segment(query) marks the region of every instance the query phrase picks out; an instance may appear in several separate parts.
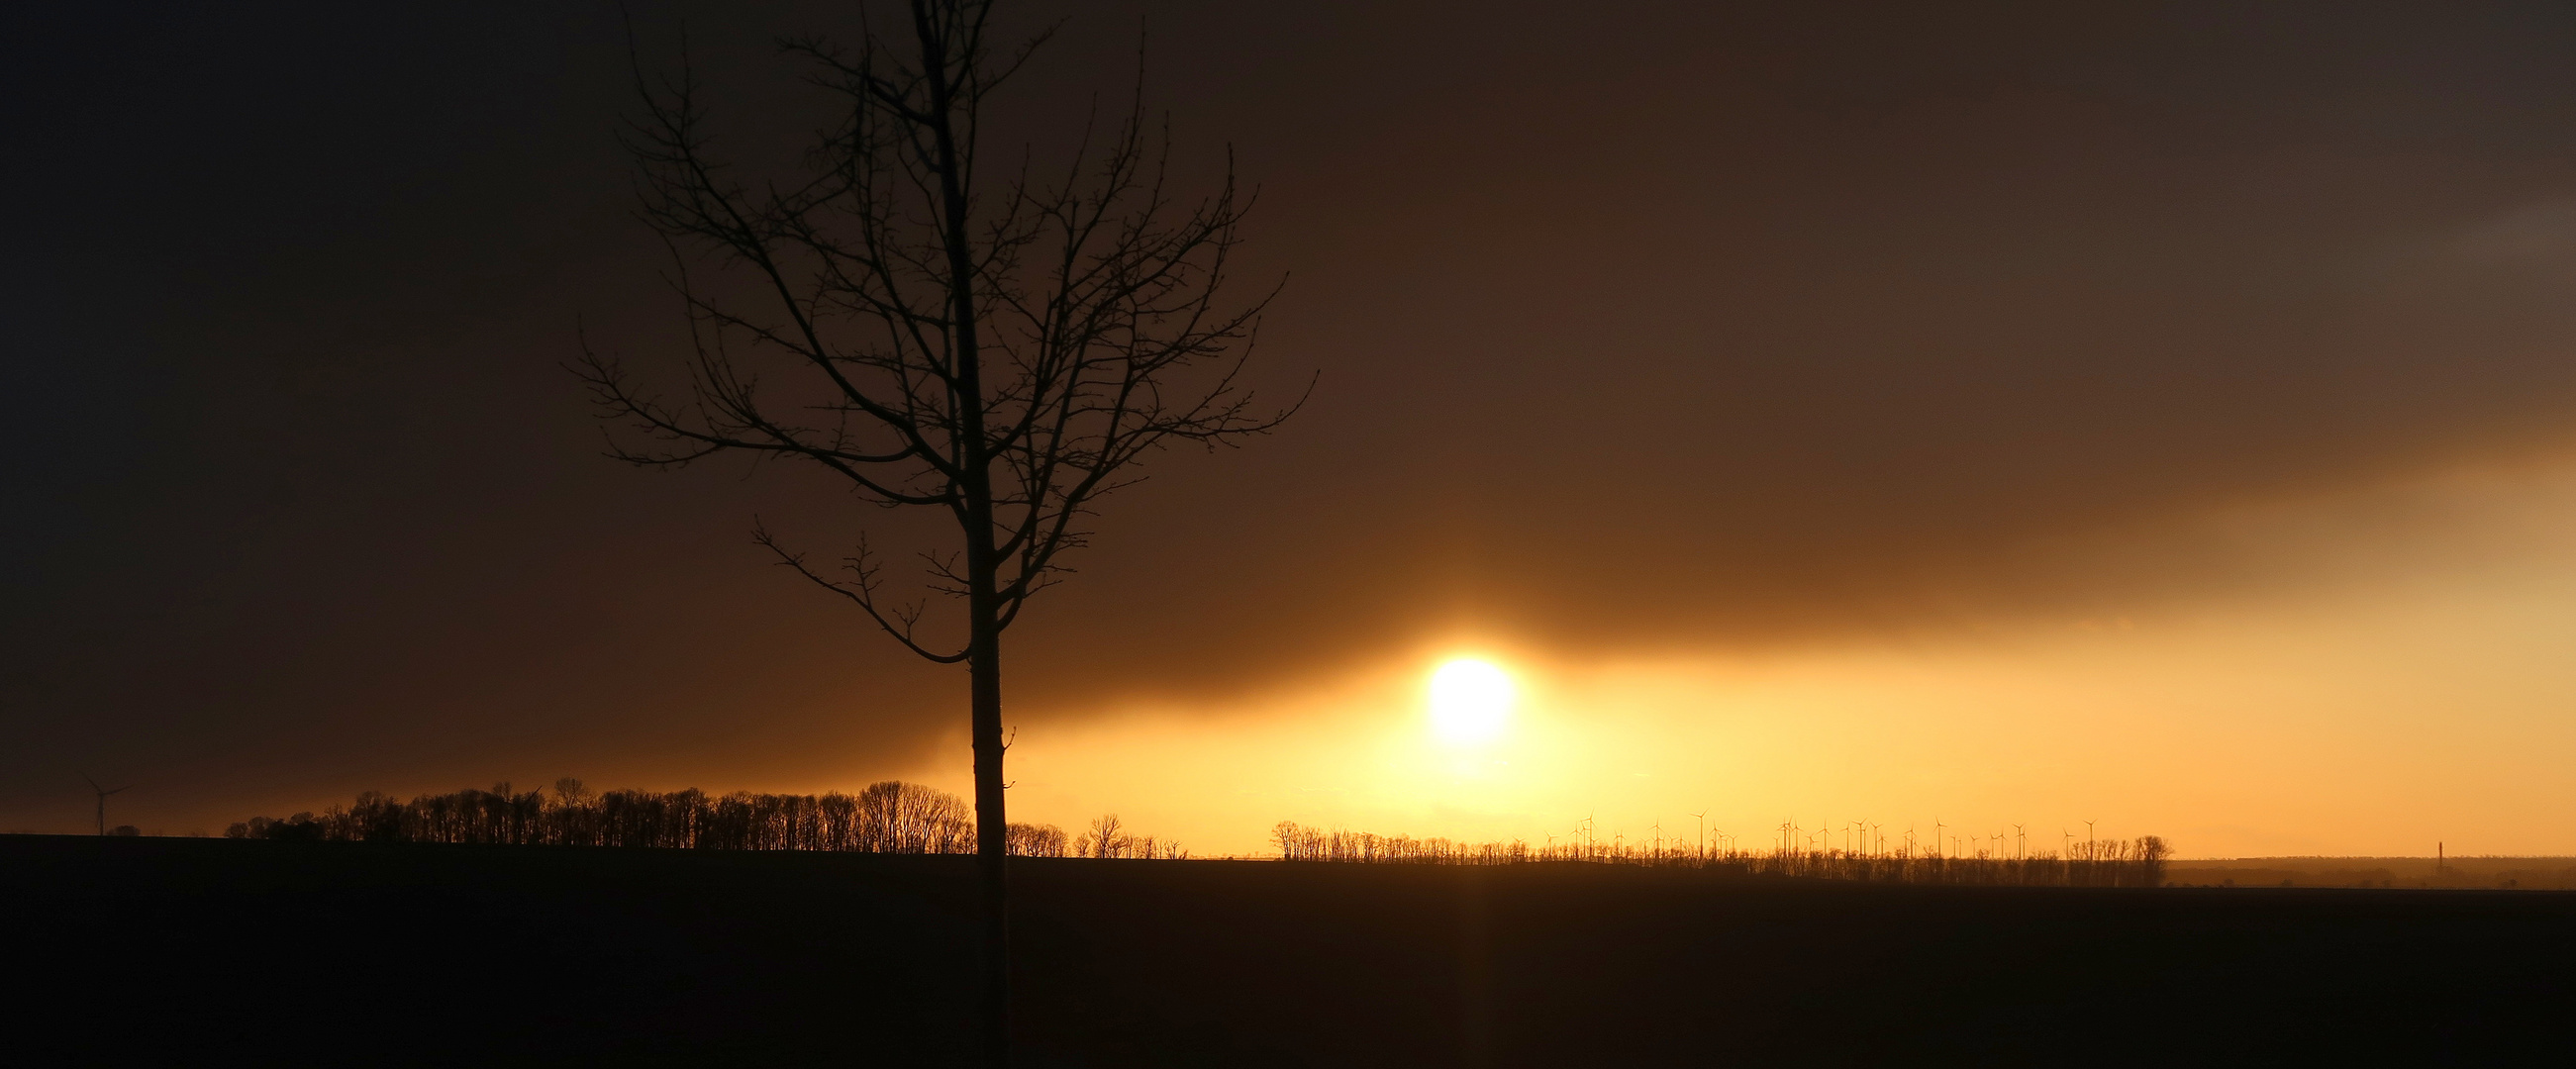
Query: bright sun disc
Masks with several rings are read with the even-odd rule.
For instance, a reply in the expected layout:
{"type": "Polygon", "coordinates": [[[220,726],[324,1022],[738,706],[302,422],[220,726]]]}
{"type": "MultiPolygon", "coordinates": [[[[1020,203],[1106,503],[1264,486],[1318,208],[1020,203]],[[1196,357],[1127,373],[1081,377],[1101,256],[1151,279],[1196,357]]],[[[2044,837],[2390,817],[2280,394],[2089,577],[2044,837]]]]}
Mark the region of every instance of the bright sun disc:
{"type": "Polygon", "coordinates": [[[1429,692],[1430,713],[1435,731],[1444,739],[1457,744],[1491,740],[1501,732],[1516,695],[1511,679],[1502,669],[1487,661],[1460,658],[1443,664],[1431,677],[1429,692]]]}

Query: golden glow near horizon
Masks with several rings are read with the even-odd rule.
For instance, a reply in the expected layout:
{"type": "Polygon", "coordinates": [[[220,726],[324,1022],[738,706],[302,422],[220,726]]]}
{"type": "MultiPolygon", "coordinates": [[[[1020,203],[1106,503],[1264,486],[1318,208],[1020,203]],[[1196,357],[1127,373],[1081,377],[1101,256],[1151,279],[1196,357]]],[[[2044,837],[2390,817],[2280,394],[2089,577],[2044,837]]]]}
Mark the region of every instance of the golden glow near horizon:
{"type": "Polygon", "coordinates": [[[1457,658],[1444,663],[1432,674],[1428,687],[1428,707],[1433,730],[1442,740],[1459,746],[1492,742],[1505,730],[1517,694],[1510,676],[1490,661],[1473,658],[1457,658]]]}
{"type": "MultiPolygon", "coordinates": [[[[2033,849],[2057,848],[2062,836],[2162,834],[2185,856],[2428,854],[2438,839],[2465,853],[2561,854],[2576,850],[2576,782],[2565,761],[2576,749],[2576,541],[2576,460],[2544,470],[2467,471],[2328,499],[2269,503],[2198,519],[2194,545],[2250,548],[2268,585],[2119,604],[2109,613],[1979,620],[1933,632],[1760,649],[1676,648],[1622,657],[1565,654],[1476,634],[1435,636],[1418,648],[1220,701],[1072,709],[1024,728],[1012,753],[1014,816],[1074,828],[1104,811],[1205,854],[1261,854],[1276,822],[1468,840],[1560,841],[1585,821],[1601,840],[1698,837],[1702,818],[1710,843],[1768,844],[1789,820],[1811,833],[1865,821],[1892,843],[1905,834],[1986,837],[2021,824],[2033,849]]],[[[968,787],[962,759],[915,774],[952,791],[968,787]]]]}

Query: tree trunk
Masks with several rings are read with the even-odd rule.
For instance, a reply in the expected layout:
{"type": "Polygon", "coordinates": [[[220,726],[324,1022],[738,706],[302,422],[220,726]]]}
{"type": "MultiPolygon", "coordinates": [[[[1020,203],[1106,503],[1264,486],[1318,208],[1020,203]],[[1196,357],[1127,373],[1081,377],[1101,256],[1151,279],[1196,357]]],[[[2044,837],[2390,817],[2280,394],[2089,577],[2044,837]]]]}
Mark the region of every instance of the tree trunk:
{"type": "Polygon", "coordinates": [[[1007,1065],[1009,1038],[1009,937],[1007,867],[1007,821],[1004,792],[998,622],[991,601],[984,600],[974,615],[970,661],[971,725],[974,766],[978,864],[985,916],[982,956],[982,1009],[986,1063],[998,1069],[1007,1065]]]}
{"type": "Polygon", "coordinates": [[[978,864],[985,916],[980,1002],[985,1063],[993,1069],[1006,1069],[1009,1059],[1009,938],[1007,888],[1007,823],[1004,794],[999,655],[1000,603],[989,448],[981,376],[975,258],[966,181],[953,119],[958,89],[950,48],[926,3],[914,0],[911,10],[931,100],[926,120],[932,136],[930,165],[938,181],[950,316],[955,434],[960,519],[965,541],[969,615],[970,729],[974,760],[978,864]]]}

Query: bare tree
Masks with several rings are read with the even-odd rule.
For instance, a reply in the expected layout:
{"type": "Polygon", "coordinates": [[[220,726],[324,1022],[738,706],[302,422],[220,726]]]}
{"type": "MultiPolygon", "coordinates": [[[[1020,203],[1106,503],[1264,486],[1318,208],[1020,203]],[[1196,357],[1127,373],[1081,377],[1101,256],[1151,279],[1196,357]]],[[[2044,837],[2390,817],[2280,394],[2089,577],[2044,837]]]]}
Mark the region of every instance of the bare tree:
{"type": "Polygon", "coordinates": [[[1127,856],[1134,841],[1123,830],[1123,823],[1116,814],[1106,814],[1095,819],[1074,849],[1077,856],[1093,858],[1115,858],[1127,856]]]}
{"type": "Polygon", "coordinates": [[[1296,406],[1261,408],[1239,380],[1268,294],[1235,304],[1220,299],[1246,208],[1229,167],[1206,196],[1184,197],[1171,187],[1166,136],[1150,128],[1139,102],[1105,127],[1086,127],[1071,158],[1055,169],[987,167],[979,138],[988,102],[1045,37],[996,51],[990,0],[910,0],[896,18],[864,15],[855,50],[810,37],[785,42],[835,109],[791,179],[749,180],[714,153],[693,74],[637,79],[644,110],[629,141],[642,173],[642,216],[664,237],[674,260],[669,278],[689,312],[687,389],[676,401],[659,396],[586,342],[579,367],[605,418],[631,429],[612,454],[636,465],[675,467],[725,452],[811,463],[874,504],[945,512],[954,540],[924,555],[927,580],[909,597],[890,586],[862,531],[838,566],[820,565],[755,523],[755,538],[790,569],[854,605],[915,655],[968,667],[978,846],[986,887],[985,1038],[995,1065],[1006,1057],[1007,963],[1001,637],[1033,596],[1065,575],[1064,554],[1087,543],[1085,520],[1098,498],[1136,480],[1138,463],[1164,445],[1220,445],[1275,428],[1296,406]],[[962,602],[963,618],[944,643],[925,628],[928,593],[962,602]]]}

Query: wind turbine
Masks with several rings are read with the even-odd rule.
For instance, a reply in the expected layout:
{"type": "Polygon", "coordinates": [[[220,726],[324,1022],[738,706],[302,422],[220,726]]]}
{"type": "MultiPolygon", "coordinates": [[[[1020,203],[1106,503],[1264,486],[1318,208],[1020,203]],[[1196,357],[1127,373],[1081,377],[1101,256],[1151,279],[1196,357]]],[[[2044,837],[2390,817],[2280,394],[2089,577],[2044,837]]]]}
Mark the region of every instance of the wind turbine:
{"type": "Polygon", "coordinates": [[[107,796],[130,789],[131,784],[113,789],[102,788],[98,782],[84,773],[78,773],[91,786],[96,794],[96,810],[97,834],[103,837],[106,833],[106,826],[104,822],[104,804],[107,796]]]}
{"type": "Polygon", "coordinates": [[[1705,811],[1692,814],[1698,822],[1698,836],[1696,850],[1700,861],[1704,863],[1706,859],[1705,842],[1705,826],[1704,821],[1705,811]]]}

